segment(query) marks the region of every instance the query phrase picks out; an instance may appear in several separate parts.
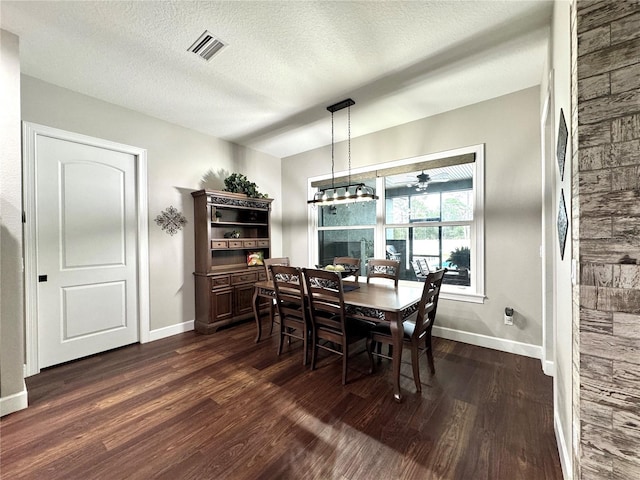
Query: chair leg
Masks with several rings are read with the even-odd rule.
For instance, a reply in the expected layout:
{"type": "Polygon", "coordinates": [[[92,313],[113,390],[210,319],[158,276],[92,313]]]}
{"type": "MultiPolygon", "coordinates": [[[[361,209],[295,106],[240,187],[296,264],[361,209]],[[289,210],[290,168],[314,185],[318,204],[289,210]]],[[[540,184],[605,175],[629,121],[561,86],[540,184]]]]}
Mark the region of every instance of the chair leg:
{"type": "Polygon", "coordinates": [[[307,331],[303,329],[303,365],[306,366],[307,364],[308,339],[308,335],[307,331]]]}
{"type": "Polygon", "coordinates": [[[374,343],[375,343],[371,337],[368,337],[366,341],[366,347],[370,362],[370,367],[369,374],[373,374],[375,370],[375,366],[373,358],[373,351],[374,343]]]}
{"type": "Polygon", "coordinates": [[[411,355],[414,380],[416,387],[417,392],[421,392],[421,386],[419,368],[419,352],[418,343],[416,340],[412,340],[411,345],[411,355]]]}
{"type": "Polygon", "coordinates": [[[426,353],[431,374],[435,374],[435,368],[434,364],[433,351],[431,343],[431,337],[429,336],[425,338],[425,345],[426,353]]]}
{"type": "Polygon", "coordinates": [[[270,334],[271,336],[273,332],[273,328],[275,321],[275,305],[272,300],[271,302],[270,300],[269,313],[271,324],[270,330],[270,334]]]}
{"type": "Polygon", "coordinates": [[[347,380],[347,376],[348,354],[348,345],[345,341],[342,346],[343,360],[343,365],[342,384],[346,386],[347,380]]]}
{"type": "Polygon", "coordinates": [[[284,336],[284,328],[282,324],[282,322],[279,326],[279,332],[278,351],[278,355],[281,355],[284,336]]]}
{"type": "Polygon", "coordinates": [[[380,342],[373,342],[376,343],[377,352],[378,356],[377,360],[378,364],[381,364],[382,360],[382,357],[380,356],[382,352],[382,343],[380,342]]]}
{"type": "Polygon", "coordinates": [[[316,366],[317,355],[318,353],[317,340],[315,332],[312,332],[312,353],[311,366],[311,370],[315,370],[316,366]]]}

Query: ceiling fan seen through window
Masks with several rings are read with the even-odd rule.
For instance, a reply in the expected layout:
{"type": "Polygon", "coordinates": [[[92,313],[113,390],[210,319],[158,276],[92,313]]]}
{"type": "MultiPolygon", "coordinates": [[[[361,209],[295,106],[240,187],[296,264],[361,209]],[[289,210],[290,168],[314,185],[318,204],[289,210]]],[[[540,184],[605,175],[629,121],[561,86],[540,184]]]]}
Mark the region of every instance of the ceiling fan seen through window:
{"type": "Polygon", "coordinates": [[[431,176],[423,171],[416,176],[418,182],[411,183],[406,186],[409,187],[415,187],[415,190],[419,192],[423,192],[427,190],[429,184],[434,183],[440,183],[445,182],[450,180],[449,175],[445,172],[438,173],[437,175],[431,176]]]}

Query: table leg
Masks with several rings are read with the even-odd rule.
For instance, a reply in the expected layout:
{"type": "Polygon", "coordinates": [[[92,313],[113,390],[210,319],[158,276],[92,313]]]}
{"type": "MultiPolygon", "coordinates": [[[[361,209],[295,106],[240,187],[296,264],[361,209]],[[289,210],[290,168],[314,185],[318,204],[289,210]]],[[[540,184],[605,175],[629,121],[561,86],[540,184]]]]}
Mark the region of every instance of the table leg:
{"type": "Polygon", "coordinates": [[[259,302],[260,298],[258,295],[258,288],[255,288],[253,298],[253,310],[257,328],[257,334],[255,340],[256,344],[260,341],[261,337],[261,319],[260,315],[259,302]]]}
{"type": "Polygon", "coordinates": [[[390,322],[391,333],[393,341],[392,363],[393,375],[394,398],[398,403],[402,401],[402,396],[400,388],[400,371],[402,355],[403,341],[403,334],[402,321],[397,319],[390,322]]]}

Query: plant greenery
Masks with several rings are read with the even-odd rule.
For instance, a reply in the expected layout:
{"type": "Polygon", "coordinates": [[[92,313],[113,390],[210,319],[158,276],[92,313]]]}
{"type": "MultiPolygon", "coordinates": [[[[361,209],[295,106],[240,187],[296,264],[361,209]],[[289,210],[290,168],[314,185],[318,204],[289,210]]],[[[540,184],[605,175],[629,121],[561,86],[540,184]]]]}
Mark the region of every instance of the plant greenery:
{"type": "Polygon", "coordinates": [[[252,198],[267,198],[267,195],[259,192],[256,183],[249,181],[245,175],[238,173],[233,173],[224,180],[225,186],[225,191],[236,193],[242,193],[252,198]]]}
{"type": "Polygon", "coordinates": [[[459,268],[463,268],[470,269],[470,247],[460,247],[452,251],[447,261],[459,268]]]}

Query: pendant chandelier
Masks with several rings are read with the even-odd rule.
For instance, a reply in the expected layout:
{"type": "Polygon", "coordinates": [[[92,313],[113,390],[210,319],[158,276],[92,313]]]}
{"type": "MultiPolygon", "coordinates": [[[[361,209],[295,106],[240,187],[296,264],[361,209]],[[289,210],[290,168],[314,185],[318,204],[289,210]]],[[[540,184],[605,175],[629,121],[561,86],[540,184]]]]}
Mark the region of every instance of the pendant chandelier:
{"type": "Polygon", "coordinates": [[[351,123],[350,108],[356,102],[349,98],[327,107],[327,110],[331,112],[331,187],[322,189],[317,192],[312,200],[308,200],[307,204],[316,205],[331,205],[376,200],[380,197],[375,195],[373,188],[367,186],[363,183],[351,183],[351,123]],[[344,108],[348,108],[348,185],[336,187],[335,182],[335,174],[334,170],[335,164],[334,119],[334,113],[344,108]]]}

